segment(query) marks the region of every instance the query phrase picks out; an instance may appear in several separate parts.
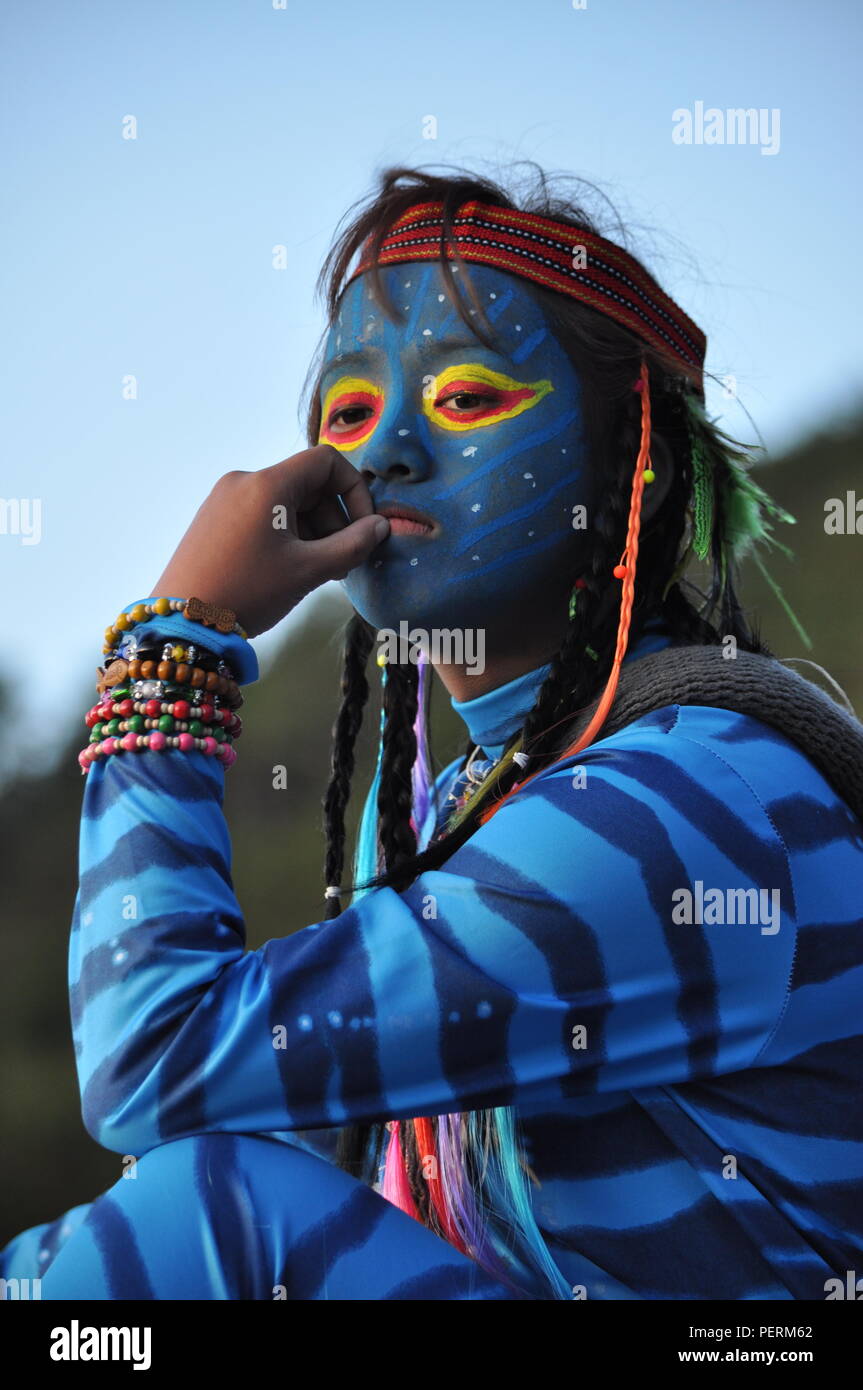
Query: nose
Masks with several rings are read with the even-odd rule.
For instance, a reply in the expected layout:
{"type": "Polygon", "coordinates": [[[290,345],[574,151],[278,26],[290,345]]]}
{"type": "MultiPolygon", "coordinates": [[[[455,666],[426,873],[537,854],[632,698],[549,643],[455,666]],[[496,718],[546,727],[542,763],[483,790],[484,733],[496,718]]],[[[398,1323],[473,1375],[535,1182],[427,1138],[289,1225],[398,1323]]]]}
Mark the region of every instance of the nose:
{"type": "Polygon", "coordinates": [[[421,482],[430,476],[432,465],[431,455],[420,437],[416,423],[402,422],[384,430],[382,421],[372,440],[364,450],[360,471],[368,485],[375,479],[413,483],[421,482]]]}

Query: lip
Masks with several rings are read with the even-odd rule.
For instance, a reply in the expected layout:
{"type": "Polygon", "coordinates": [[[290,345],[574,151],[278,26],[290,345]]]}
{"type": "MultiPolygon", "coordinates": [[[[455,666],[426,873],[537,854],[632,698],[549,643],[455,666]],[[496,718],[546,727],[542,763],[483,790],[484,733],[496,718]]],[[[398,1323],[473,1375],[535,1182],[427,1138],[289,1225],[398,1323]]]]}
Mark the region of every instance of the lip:
{"type": "Polygon", "coordinates": [[[435,521],[415,508],[399,502],[383,502],[376,505],[376,512],[390,520],[391,535],[432,536],[438,528],[435,521]]]}

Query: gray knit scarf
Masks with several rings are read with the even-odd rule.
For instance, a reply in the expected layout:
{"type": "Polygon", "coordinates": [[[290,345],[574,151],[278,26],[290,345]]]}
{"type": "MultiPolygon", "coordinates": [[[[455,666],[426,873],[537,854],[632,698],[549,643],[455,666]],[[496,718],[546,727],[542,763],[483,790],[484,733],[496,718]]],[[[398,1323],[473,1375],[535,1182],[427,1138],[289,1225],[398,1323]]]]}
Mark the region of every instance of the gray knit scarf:
{"type": "MultiPolygon", "coordinates": [[[[774,658],[738,651],[733,659],[726,658],[720,646],[673,646],[623,665],[614,704],[598,737],[609,736],[652,711],[671,705],[692,705],[718,707],[751,716],[778,731],[803,751],[854,813],[863,823],[863,724],[817,686],[774,658]]],[[[566,743],[571,744],[588,724],[599,700],[581,712],[566,730],[566,743]]]]}

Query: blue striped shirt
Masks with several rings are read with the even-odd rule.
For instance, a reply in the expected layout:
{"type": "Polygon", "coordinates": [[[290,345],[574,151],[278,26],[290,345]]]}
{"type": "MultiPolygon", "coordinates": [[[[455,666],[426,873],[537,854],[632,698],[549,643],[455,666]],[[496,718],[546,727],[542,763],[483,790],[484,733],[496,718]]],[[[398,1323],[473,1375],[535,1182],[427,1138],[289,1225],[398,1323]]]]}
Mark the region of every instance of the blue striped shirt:
{"type": "MultiPolygon", "coordinates": [[[[863,1123],[858,1099],[863,1071],[863,827],[801,751],[755,719],[718,709],[671,705],[551,766],[516,795],[438,870],[425,873],[405,891],[374,889],[340,915],[247,952],[242,912],[232,886],[222,766],[199,753],[115,756],[94,764],[86,779],[80,838],[80,877],[70,947],[71,1009],[84,1121],[106,1148],[137,1156],[181,1136],[218,1131],[288,1135],[347,1123],[514,1104],[520,1115],[539,1225],[565,1278],[595,1298],[823,1298],[825,1280],[863,1266],[863,1123]]],[[[493,757],[531,702],[541,671],[459,708],[476,742],[493,757]]],[[[452,764],[437,782],[441,807],[457,769],[452,764]]]]}

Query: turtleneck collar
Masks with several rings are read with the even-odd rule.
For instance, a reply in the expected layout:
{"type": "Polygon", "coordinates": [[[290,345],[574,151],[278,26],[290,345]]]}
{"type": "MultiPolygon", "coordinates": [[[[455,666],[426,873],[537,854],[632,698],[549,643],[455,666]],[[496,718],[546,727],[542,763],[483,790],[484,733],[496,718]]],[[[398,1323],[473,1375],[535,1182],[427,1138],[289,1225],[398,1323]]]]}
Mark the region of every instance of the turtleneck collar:
{"type": "MultiPolygon", "coordinates": [[[[551,669],[549,662],[481,695],[461,702],[451,697],[452,708],[465,724],[471,738],[483,751],[487,757],[494,759],[500,757],[509,738],[522,724],[526,715],[535,703],[540,687],[551,669]]],[[[639,640],[627,654],[624,663],[661,649],[670,643],[670,637],[662,620],[653,620],[647,624],[639,640]]]]}
{"type": "Polygon", "coordinates": [[[526,715],[535,703],[538,692],[550,669],[550,663],[523,674],[510,681],[479,696],[465,701],[451,700],[452,707],[466,725],[471,738],[491,759],[500,757],[509,737],[523,722],[526,715]]]}

